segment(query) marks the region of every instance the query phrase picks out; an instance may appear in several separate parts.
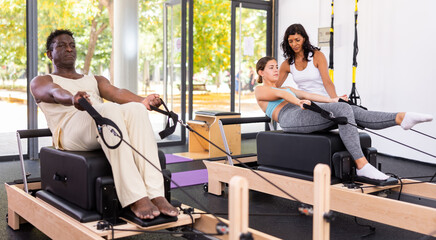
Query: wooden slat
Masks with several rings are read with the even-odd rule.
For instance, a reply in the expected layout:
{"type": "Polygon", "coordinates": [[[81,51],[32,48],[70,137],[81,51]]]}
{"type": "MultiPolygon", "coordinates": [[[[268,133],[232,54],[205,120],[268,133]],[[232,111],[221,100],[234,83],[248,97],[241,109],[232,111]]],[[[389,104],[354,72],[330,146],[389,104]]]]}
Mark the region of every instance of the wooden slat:
{"type": "Polygon", "coordinates": [[[323,216],[330,211],[330,192],[331,170],[327,165],[323,164],[316,164],[314,171],[314,195],[313,218],[313,240],[326,240],[330,239],[330,225],[328,221],[323,216]]]}
{"type": "MultiPolygon", "coordinates": [[[[196,221],[193,228],[204,233],[216,233],[216,226],[218,222],[218,221],[213,215],[209,214],[202,214],[201,218],[196,221]]],[[[250,228],[248,230],[252,235],[254,239],[259,240],[278,240],[281,239],[273,236],[254,229],[250,228]]],[[[220,236],[214,236],[215,238],[227,240],[230,237],[227,235],[224,235],[220,236]]],[[[228,220],[221,218],[219,218],[222,222],[228,225],[230,224],[228,220]]],[[[195,212],[204,212],[200,210],[196,209],[195,212]]]]}
{"type": "Polygon", "coordinates": [[[69,239],[73,240],[78,239],[103,239],[88,229],[84,228],[81,224],[65,214],[50,205],[39,199],[36,199],[15,186],[5,185],[7,193],[9,211],[22,217],[48,236],[53,239],[69,239]]]}
{"type": "MultiPolygon", "coordinates": [[[[427,183],[409,184],[406,183],[416,183],[420,181],[405,179],[401,181],[406,184],[408,185],[403,185],[402,193],[408,194],[412,194],[413,195],[427,198],[436,200],[436,184],[432,183],[427,183]]],[[[398,187],[392,190],[399,191],[400,187],[398,187]]]]}

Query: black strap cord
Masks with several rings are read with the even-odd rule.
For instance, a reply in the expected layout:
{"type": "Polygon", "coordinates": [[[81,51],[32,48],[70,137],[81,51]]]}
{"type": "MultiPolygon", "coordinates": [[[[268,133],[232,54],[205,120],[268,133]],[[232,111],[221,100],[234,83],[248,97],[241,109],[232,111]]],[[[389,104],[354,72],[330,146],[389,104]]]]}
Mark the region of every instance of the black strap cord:
{"type": "Polygon", "coordinates": [[[277,189],[289,197],[289,198],[293,199],[297,202],[302,205],[306,205],[305,204],[289,193],[277,185],[272,182],[268,179],[257,172],[252,168],[246,164],[244,163],[234,156],[227,152],[223,149],[215,144],[205,137],[203,136],[188,125],[179,120],[180,124],[186,127],[187,129],[196,134],[203,139],[212,145],[225,154],[225,155],[230,157],[237,162],[243,166],[243,167],[248,169],[253,173],[264,180],[277,189]]]}
{"type": "Polygon", "coordinates": [[[436,137],[429,135],[417,130],[411,129],[410,130],[412,131],[425,136],[433,139],[436,140],[436,137]]]}
{"type": "Polygon", "coordinates": [[[97,128],[99,128],[99,133],[104,143],[108,148],[115,149],[123,142],[131,148],[135,152],[151,165],[154,168],[162,174],[164,178],[172,182],[176,186],[188,197],[197,204],[215,217],[220,224],[226,224],[220,220],[217,216],[206,207],[188,193],[182,188],[181,188],[179,184],[173,180],[163,172],[134,147],[124,140],[122,133],[116,124],[112,121],[106,118],[104,118],[92,107],[90,103],[83,98],[79,99],[79,103],[91,116],[96,122],[97,128]],[[104,126],[109,126],[114,127],[109,131],[115,136],[120,138],[120,142],[113,146],[108,145],[104,138],[103,132],[101,129],[104,126]]]}
{"type": "Polygon", "coordinates": [[[121,140],[114,145],[109,145],[106,141],[103,132],[103,126],[108,126],[112,127],[117,130],[119,134],[121,139],[123,138],[122,133],[118,126],[111,120],[107,118],[102,117],[91,105],[86,99],[82,97],[78,101],[81,106],[87,111],[94,120],[96,124],[98,132],[106,146],[111,149],[115,149],[121,144],[121,140]]]}
{"type": "Polygon", "coordinates": [[[308,109],[318,113],[323,117],[336,123],[339,124],[343,125],[348,124],[357,128],[368,132],[396,143],[414,150],[435,158],[436,158],[436,155],[431,154],[411,146],[398,141],[380,134],[373,131],[357,125],[357,124],[350,123],[346,117],[334,117],[333,113],[332,113],[321,108],[316,104],[313,102],[311,102],[311,105],[306,104],[302,104],[305,109],[308,109]]]}
{"type": "MultiPolygon", "coordinates": [[[[275,184],[266,178],[255,171],[251,167],[240,161],[240,160],[228,153],[223,149],[212,142],[208,139],[203,136],[192,128],[187,124],[185,124],[181,119],[177,121],[179,122],[179,123],[190,131],[194,133],[215,147],[222,152],[236,161],[244,167],[251,170],[254,174],[258,176],[282,192],[290,198],[295,200],[297,202],[302,205],[306,205],[305,204],[275,184]]],[[[166,112],[152,106],[152,110],[154,110],[166,115],[170,115],[171,113],[175,114],[172,111],[170,112],[162,100],[161,99],[162,103],[163,104],[167,111],[166,112]]],[[[172,118],[174,122],[174,120],[176,118],[172,118]]]]}
{"type": "MultiPolygon", "coordinates": [[[[339,124],[343,125],[348,124],[357,128],[368,132],[396,143],[414,150],[422,153],[431,157],[436,158],[436,155],[434,155],[416,148],[398,141],[380,134],[373,131],[357,125],[357,124],[350,123],[346,117],[334,117],[333,113],[327,111],[323,109],[313,102],[311,100],[311,105],[305,104],[303,104],[303,107],[310,110],[315,112],[320,113],[321,116],[338,124],[339,124]]],[[[431,179],[430,181],[424,181],[413,183],[403,183],[400,179],[400,183],[401,189],[403,185],[414,184],[429,182],[432,182],[435,177],[436,177],[436,172],[431,179]]],[[[346,102],[352,105],[356,105],[355,104],[342,100],[342,102],[346,102]]],[[[341,99],[338,100],[341,101],[341,99]]]]}

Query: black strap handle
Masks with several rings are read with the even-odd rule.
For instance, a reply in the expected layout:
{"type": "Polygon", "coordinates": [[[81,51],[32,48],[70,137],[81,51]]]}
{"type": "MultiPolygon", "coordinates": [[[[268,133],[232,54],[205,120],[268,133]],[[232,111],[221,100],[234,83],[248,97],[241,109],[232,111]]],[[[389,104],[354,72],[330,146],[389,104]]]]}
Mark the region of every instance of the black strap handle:
{"type": "Polygon", "coordinates": [[[99,134],[103,141],[106,146],[111,149],[115,149],[121,144],[123,137],[122,133],[118,126],[111,120],[107,118],[102,117],[91,105],[86,99],[82,97],[78,101],[82,108],[89,113],[96,123],[99,134]],[[118,142],[114,145],[109,145],[106,141],[104,137],[102,127],[105,125],[110,126],[114,128],[117,132],[116,134],[113,129],[111,131],[115,134],[120,138],[120,141],[118,142]]]}
{"type": "Polygon", "coordinates": [[[172,111],[171,110],[170,112],[165,103],[161,98],[160,100],[166,111],[160,109],[154,106],[150,105],[150,109],[152,110],[168,116],[167,119],[167,121],[165,129],[160,132],[159,133],[159,134],[162,140],[163,139],[170,135],[174,133],[177,125],[178,119],[178,115],[172,111]],[[172,124],[171,126],[170,119],[172,120],[172,124]]]}
{"type": "Polygon", "coordinates": [[[333,113],[325,110],[320,107],[312,101],[311,100],[311,105],[305,104],[303,104],[303,107],[306,109],[319,113],[322,117],[332,121],[337,124],[344,125],[348,123],[348,119],[345,117],[335,117],[333,113]]]}

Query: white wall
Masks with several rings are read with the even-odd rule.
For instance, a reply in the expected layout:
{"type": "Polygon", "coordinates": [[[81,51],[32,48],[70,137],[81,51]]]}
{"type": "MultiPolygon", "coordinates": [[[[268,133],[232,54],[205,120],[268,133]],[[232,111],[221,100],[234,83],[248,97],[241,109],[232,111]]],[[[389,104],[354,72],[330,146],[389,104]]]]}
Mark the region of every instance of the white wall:
{"type": "MultiPolygon", "coordinates": [[[[358,63],[356,83],[358,91],[362,98],[362,104],[372,110],[393,111],[410,111],[428,113],[436,117],[436,109],[434,97],[436,93],[436,77],[433,64],[436,51],[434,44],[436,36],[436,15],[432,12],[436,7],[436,0],[419,0],[415,1],[397,0],[360,0],[359,5],[358,33],[359,46],[358,63]]],[[[335,70],[334,77],[336,88],[338,94],[349,94],[351,89],[353,44],[354,36],[354,1],[348,0],[335,0],[335,41],[334,58],[335,70]]],[[[294,23],[302,23],[308,33],[312,44],[317,45],[318,27],[330,27],[330,0],[279,0],[279,16],[278,20],[279,44],[287,27],[294,23]]],[[[377,132],[436,155],[436,144],[435,140],[428,139],[410,131],[405,131],[398,127],[388,129],[377,132]]],[[[372,134],[373,145],[380,152],[427,162],[436,163],[436,159],[381,138],[372,134]]],[[[436,120],[430,123],[419,125],[413,128],[436,137],[436,120]]],[[[322,49],[328,61],[329,48],[322,49]]],[[[277,61],[281,63],[285,60],[281,55],[277,61]]],[[[291,76],[286,83],[292,82],[291,76]]],[[[283,54],[280,48],[279,55],[283,54]]]]}

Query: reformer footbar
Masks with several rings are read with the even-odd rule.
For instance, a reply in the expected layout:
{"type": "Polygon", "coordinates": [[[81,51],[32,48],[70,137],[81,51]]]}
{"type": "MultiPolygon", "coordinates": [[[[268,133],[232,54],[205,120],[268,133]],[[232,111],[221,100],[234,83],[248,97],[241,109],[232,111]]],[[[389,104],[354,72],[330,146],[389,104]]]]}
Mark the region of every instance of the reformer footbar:
{"type": "MultiPolygon", "coordinates": [[[[141,153],[126,141],[122,138],[122,133],[117,125],[109,119],[102,117],[91,105],[86,99],[80,98],[78,101],[82,108],[86,110],[94,120],[101,138],[102,138],[103,142],[108,148],[113,149],[117,148],[123,142],[127,145],[158,171],[162,174],[164,178],[170,181],[182,191],[183,193],[200,206],[215,217],[218,222],[216,227],[217,233],[209,233],[205,235],[220,235],[227,234],[228,226],[206,207],[180,187],[180,185],[169,177],[150,161],[141,153]],[[104,139],[103,130],[102,130],[104,126],[111,127],[110,132],[116,137],[120,138],[120,141],[113,145],[109,145],[104,139]]],[[[143,227],[175,221],[177,221],[177,217],[159,215],[153,219],[139,219],[129,208],[123,213],[123,217],[130,221],[143,227]]],[[[176,127],[178,115],[171,111],[169,111],[164,102],[160,100],[166,109],[166,112],[153,106],[149,106],[154,110],[168,116],[166,128],[159,134],[163,138],[173,133],[176,127]],[[173,122],[173,126],[170,126],[170,117],[173,122]]],[[[114,229],[111,224],[107,224],[107,227],[113,231],[121,229],[114,229]]],[[[192,213],[188,210],[180,209],[187,213],[192,213]]],[[[142,232],[148,232],[147,230],[142,232]]]]}

